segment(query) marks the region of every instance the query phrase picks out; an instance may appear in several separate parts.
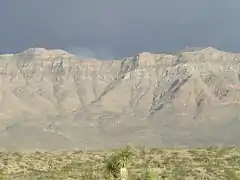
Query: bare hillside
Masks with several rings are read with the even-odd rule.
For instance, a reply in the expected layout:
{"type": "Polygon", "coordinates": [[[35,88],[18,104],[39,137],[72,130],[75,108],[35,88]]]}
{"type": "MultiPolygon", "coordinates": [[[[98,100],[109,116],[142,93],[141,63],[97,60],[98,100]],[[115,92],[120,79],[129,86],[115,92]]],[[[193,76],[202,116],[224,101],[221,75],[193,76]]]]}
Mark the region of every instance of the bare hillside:
{"type": "Polygon", "coordinates": [[[61,50],[48,50],[39,48],[31,49],[15,54],[0,55],[0,147],[4,149],[16,150],[53,149],[63,149],[82,148],[99,149],[120,146],[127,143],[149,146],[165,147],[174,146],[186,146],[235,145],[239,146],[240,129],[240,54],[228,53],[210,47],[194,50],[181,52],[174,54],[153,54],[146,52],[124,59],[108,61],[102,61],[94,59],[83,59],[61,50]]]}

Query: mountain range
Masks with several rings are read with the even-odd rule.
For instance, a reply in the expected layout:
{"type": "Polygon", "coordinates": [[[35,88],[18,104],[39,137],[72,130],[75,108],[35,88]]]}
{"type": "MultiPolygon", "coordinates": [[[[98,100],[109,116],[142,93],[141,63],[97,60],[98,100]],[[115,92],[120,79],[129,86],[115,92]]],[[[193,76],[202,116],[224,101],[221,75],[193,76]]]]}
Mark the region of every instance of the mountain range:
{"type": "Polygon", "coordinates": [[[154,147],[192,147],[217,146],[239,146],[240,129],[240,54],[236,53],[225,52],[211,47],[190,49],[174,53],[158,53],[143,52],[133,56],[116,60],[99,60],[92,58],[83,58],[59,49],[31,48],[19,53],[0,55],[0,149],[5,150],[51,150],[80,148],[95,149],[103,149],[122,146],[126,144],[154,147]]]}

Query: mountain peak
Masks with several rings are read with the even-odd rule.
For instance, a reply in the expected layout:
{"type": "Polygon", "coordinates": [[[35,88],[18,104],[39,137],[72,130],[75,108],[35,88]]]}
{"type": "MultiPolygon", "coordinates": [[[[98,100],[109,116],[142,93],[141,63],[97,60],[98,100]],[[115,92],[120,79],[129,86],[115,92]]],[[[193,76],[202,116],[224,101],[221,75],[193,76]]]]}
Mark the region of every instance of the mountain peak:
{"type": "Polygon", "coordinates": [[[29,48],[19,53],[16,53],[19,55],[23,57],[23,58],[27,58],[28,57],[32,59],[32,58],[37,57],[45,59],[47,58],[62,57],[71,57],[76,56],[66,51],[59,49],[54,49],[38,48],[29,48]]]}

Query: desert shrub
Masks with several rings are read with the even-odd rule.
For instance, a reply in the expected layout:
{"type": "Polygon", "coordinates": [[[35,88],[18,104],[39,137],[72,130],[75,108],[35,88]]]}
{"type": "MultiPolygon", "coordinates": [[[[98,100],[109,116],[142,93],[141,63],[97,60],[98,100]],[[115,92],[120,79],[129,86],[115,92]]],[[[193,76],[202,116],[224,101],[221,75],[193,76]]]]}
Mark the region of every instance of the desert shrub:
{"type": "Polygon", "coordinates": [[[130,163],[132,159],[134,154],[132,148],[129,146],[128,146],[124,149],[113,153],[105,159],[104,163],[105,165],[104,169],[105,173],[105,178],[109,180],[118,180],[116,179],[123,180],[127,180],[128,176],[128,168],[130,163]]]}

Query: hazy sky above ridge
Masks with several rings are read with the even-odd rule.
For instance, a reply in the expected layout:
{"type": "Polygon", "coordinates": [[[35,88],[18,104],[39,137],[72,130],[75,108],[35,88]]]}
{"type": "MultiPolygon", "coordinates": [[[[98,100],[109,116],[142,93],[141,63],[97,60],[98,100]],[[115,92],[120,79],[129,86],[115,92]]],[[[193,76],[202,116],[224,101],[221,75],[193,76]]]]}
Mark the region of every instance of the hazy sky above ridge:
{"type": "Polygon", "coordinates": [[[144,51],[159,52],[173,51],[180,50],[187,46],[211,46],[229,51],[236,51],[240,52],[240,0],[123,0],[119,1],[109,0],[43,0],[39,1],[27,0],[0,0],[0,53],[18,52],[31,47],[60,48],[82,55],[89,56],[96,56],[100,58],[108,58],[128,56],[144,51]]]}

